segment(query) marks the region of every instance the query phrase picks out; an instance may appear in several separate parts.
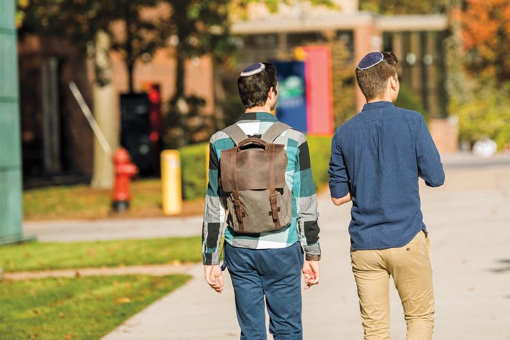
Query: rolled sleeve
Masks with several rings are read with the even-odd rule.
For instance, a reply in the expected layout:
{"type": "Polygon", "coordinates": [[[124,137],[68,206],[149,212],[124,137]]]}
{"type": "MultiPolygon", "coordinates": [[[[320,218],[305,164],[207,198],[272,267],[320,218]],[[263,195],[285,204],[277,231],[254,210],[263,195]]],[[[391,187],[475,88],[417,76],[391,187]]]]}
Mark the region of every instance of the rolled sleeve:
{"type": "Polygon", "coordinates": [[[329,185],[331,196],[335,198],[341,198],[345,196],[349,193],[349,180],[342,152],[341,146],[338,140],[338,131],[334,137],[332,143],[331,157],[329,165],[329,185]]]}
{"type": "Polygon", "coordinates": [[[417,139],[416,146],[417,160],[419,175],[425,182],[427,186],[436,187],[443,185],[445,180],[445,175],[441,161],[440,155],[432,138],[424,120],[423,117],[420,117],[417,134],[416,135],[417,139]]]}

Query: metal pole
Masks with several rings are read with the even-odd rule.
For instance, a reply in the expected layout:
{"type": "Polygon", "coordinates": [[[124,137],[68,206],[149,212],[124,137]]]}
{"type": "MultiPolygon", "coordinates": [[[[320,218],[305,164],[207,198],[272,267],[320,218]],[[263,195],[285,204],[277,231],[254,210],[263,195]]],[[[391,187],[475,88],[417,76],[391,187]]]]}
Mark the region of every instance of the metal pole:
{"type": "Polygon", "coordinates": [[[92,113],[89,107],[86,103],[82,95],[77,86],[74,82],[70,82],[69,86],[71,91],[77,102],[82,112],[87,120],[104,152],[110,155],[112,154],[112,149],[106,138],[104,134],[100,128],[92,114],[92,113]]]}

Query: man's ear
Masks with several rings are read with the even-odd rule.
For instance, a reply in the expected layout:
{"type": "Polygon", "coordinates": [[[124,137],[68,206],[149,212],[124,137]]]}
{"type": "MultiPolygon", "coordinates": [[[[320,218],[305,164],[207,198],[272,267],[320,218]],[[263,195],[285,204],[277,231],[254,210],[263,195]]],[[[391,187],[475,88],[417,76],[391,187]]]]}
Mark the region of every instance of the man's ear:
{"type": "Polygon", "coordinates": [[[389,78],[389,82],[390,88],[394,91],[396,91],[398,88],[398,80],[397,76],[393,76],[389,78]]]}
{"type": "Polygon", "coordinates": [[[273,100],[275,99],[277,95],[277,91],[274,87],[270,87],[268,94],[268,98],[269,100],[273,100]]]}
{"type": "Polygon", "coordinates": [[[276,87],[271,87],[270,89],[270,93],[272,93],[275,98],[277,96],[277,92],[276,87]]]}

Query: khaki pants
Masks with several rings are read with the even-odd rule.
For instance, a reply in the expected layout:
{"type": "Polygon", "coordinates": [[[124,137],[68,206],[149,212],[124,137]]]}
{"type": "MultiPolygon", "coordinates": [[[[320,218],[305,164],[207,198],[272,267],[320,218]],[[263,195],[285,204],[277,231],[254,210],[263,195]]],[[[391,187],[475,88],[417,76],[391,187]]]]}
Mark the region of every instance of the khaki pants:
{"type": "Polygon", "coordinates": [[[404,247],[379,250],[360,250],[351,252],[352,266],[358,292],[362,322],[364,330],[364,340],[390,340],[389,327],[389,277],[392,276],[403,306],[407,328],[406,340],[431,340],[434,323],[434,302],[432,282],[432,273],[429,255],[429,240],[423,231],[416,235],[414,239],[404,247]]]}

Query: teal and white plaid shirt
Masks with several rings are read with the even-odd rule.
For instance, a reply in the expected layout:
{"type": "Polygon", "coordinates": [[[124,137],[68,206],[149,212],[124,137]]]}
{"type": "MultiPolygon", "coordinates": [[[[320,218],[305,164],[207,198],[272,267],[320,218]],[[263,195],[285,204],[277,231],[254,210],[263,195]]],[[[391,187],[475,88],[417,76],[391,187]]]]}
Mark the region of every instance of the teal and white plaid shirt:
{"type": "MultiPolygon", "coordinates": [[[[220,160],[222,151],[235,147],[233,140],[220,130],[212,136],[210,140],[209,183],[205,201],[205,210],[202,237],[202,247],[203,263],[208,265],[219,264],[223,239],[232,246],[255,249],[284,248],[292,245],[296,242],[300,241],[306,255],[306,260],[319,260],[321,252],[319,241],[319,234],[316,191],[311,171],[308,145],[305,136],[297,130],[289,129],[276,139],[275,143],[285,145],[288,161],[286,173],[286,183],[292,191],[292,218],[289,226],[278,231],[262,233],[255,236],[237,234],[227,223],[227,210],[220,186],[219,175],[220,160]]],[[[244,113],[236,124],[249,136],[261,136],[277,119],[274,115],[267,113],[244,113]]]]}

